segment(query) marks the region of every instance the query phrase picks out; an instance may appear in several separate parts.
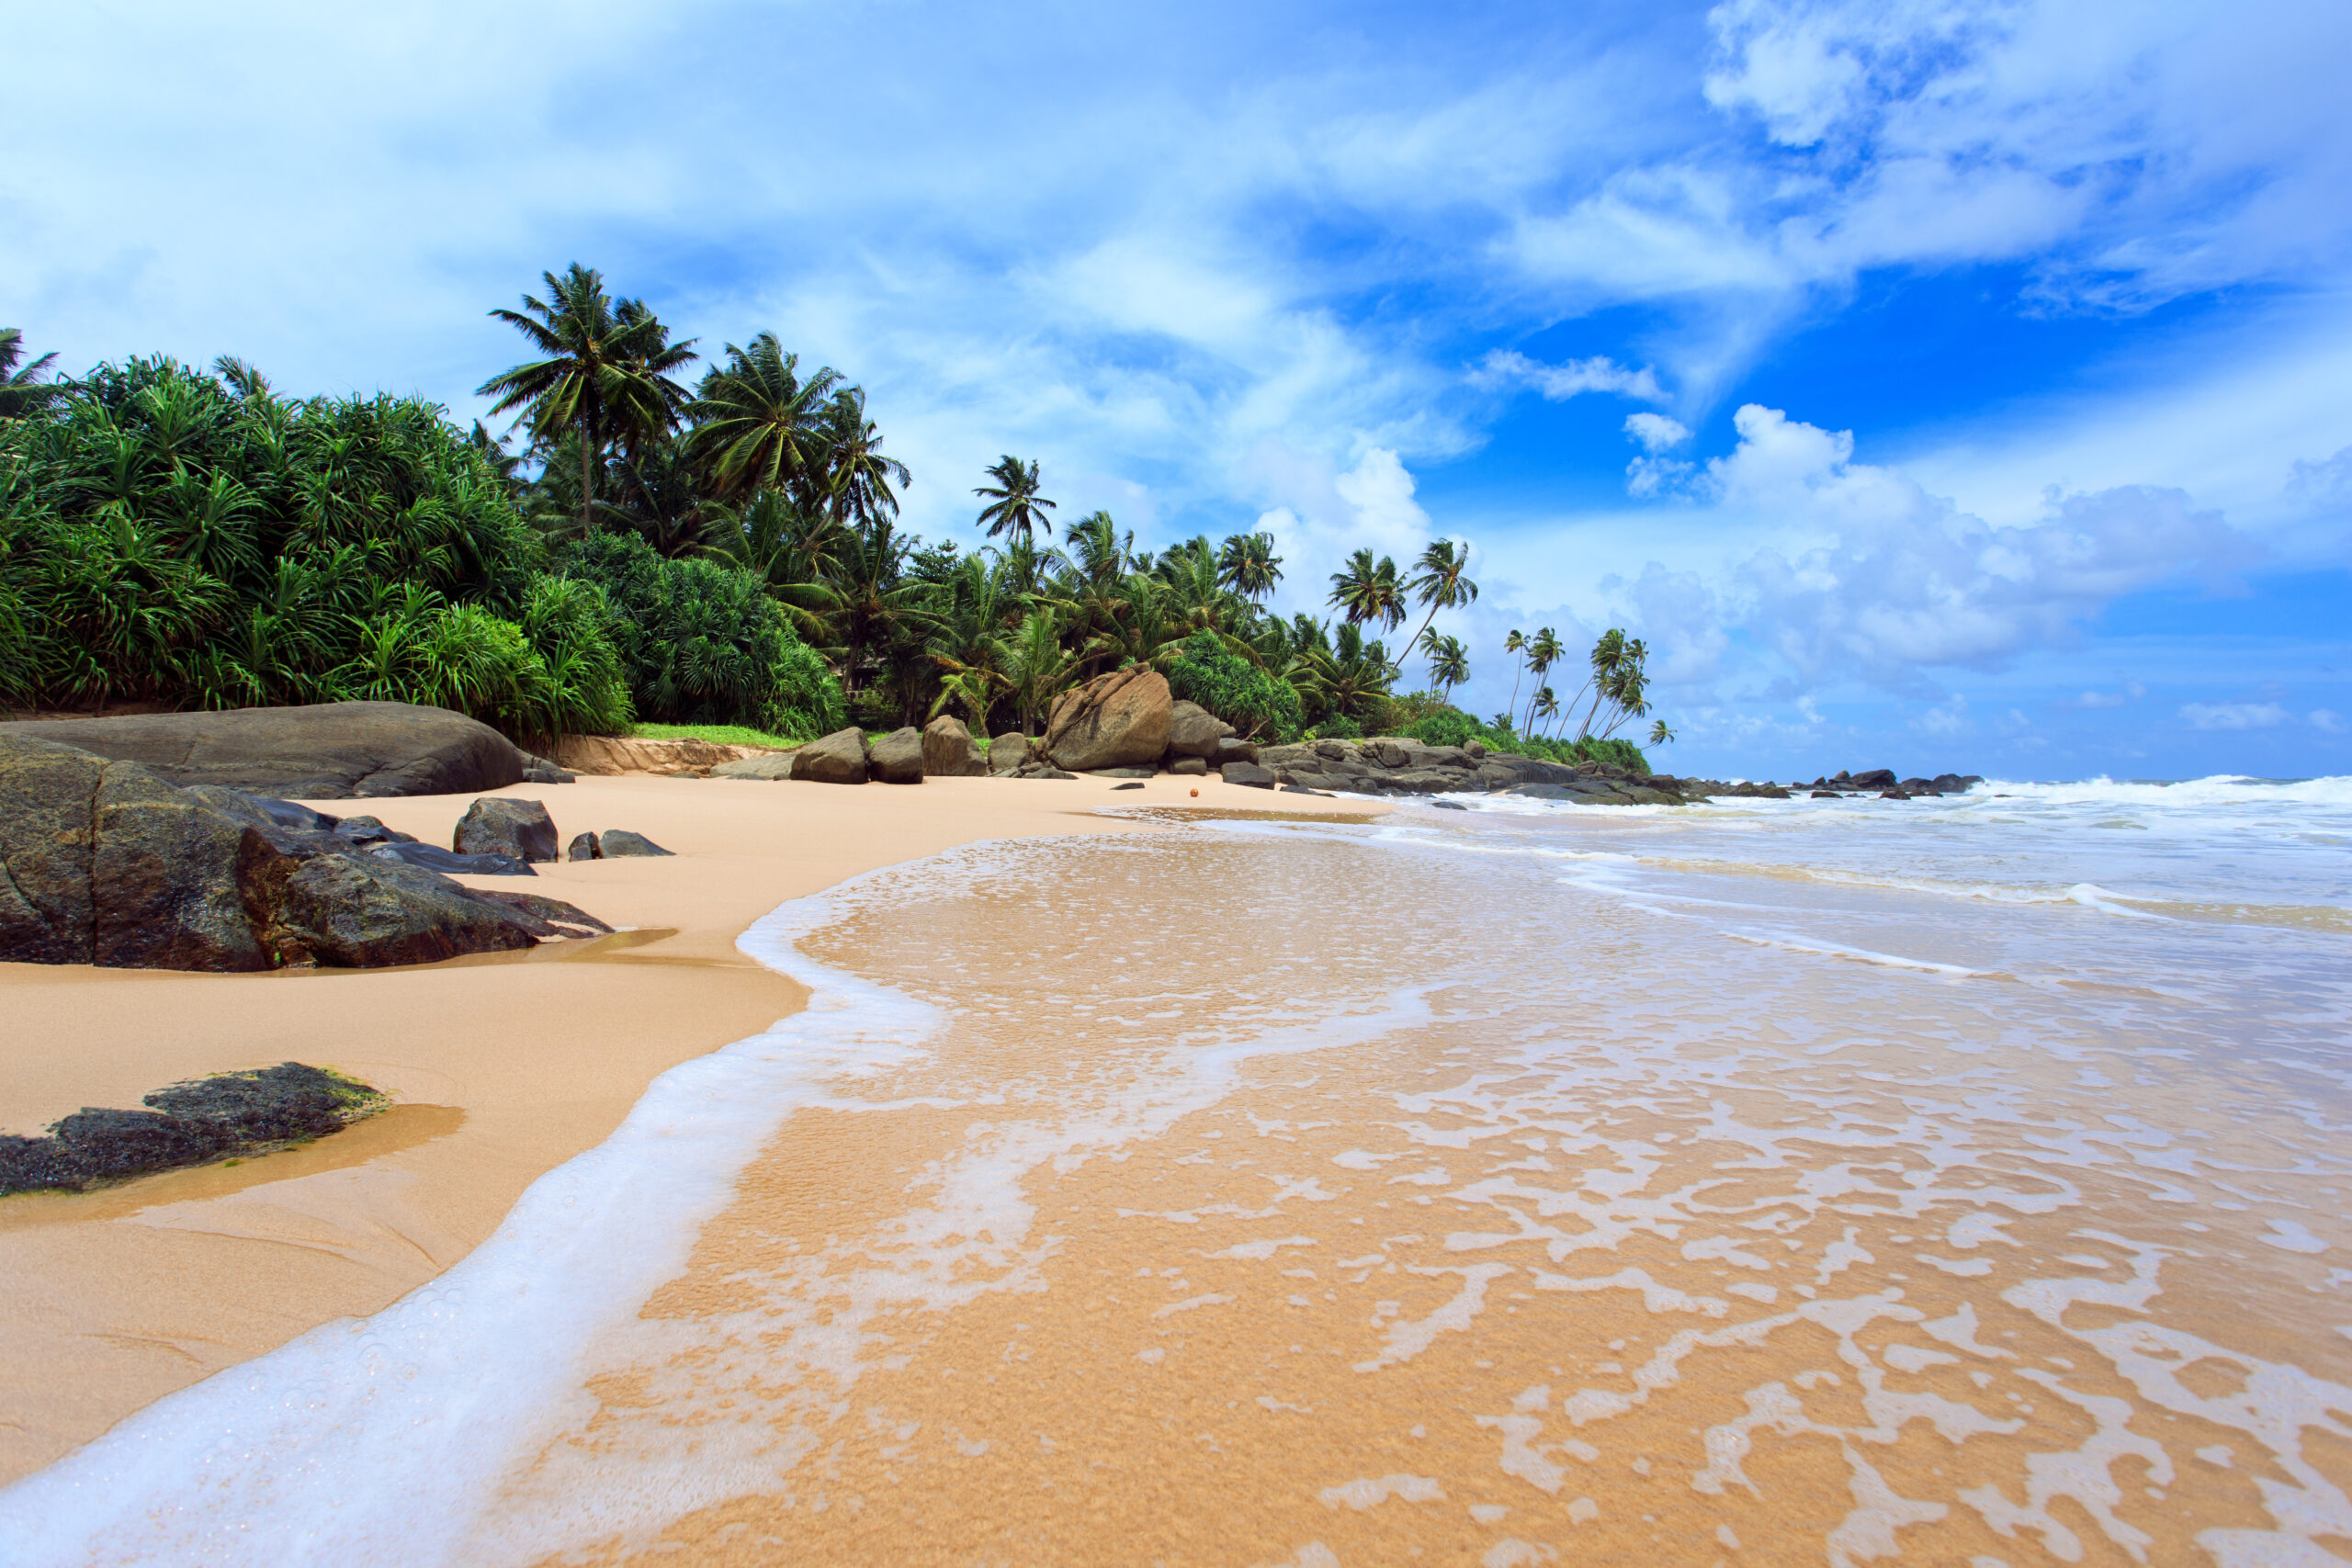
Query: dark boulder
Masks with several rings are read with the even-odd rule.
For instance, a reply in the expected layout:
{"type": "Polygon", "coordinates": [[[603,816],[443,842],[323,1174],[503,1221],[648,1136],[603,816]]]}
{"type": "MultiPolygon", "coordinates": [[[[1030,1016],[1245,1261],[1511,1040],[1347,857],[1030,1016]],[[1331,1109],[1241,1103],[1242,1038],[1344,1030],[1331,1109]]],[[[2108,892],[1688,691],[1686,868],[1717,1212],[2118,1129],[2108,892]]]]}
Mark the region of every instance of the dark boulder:
{"type": "Polygon", "coordinates": [[[1259,761],[1259,747],[1253,742],[1237,739],[1226,738],[1219,740],[1216,750],[1206,759],[1212,768],[1220,769],[1226,764],[1236,761],[1255,762],[1259,761]]]}
{"type": "Polygon", "coordinates": [[[372,816],[360,815],[334,821],[331,830],[346,843],[357,847],[394,843],[413,844],[418,841],[413,836],[390,829],[372,816]]]}
{"type": "Polygon", "coordinates": [[[601,848],[598,835],[593,832],[584,832],[575,836],[567,848],[566,860],[572,862],[589,861],[601,858],[601,848]]]}
{"type": "Polygon", "coordinates": [[[458,824],[451,847],[459,854],[501,854],[527,863],[556,861],[560,840],[556,827],[543,803],[535,800],[484,796],[474,801],[458,824]]]}
{"type": "Polygon", "coordinates": [[[1166,771],[1172,775],[1186,776],[1204,776],[1209,772],[1209,763],[1205,758],[1195,755],[1175,757],[1169,764],[1166,771]]]}
{"type": "Polygon", "coordinates": [[[425,869],[447,875],[458,874],[509,876],[536,876],[529,863],[508,854],[492,852],[463,853],[415,841],[390,841],[368,846],[368,852],[376,859],[425,869]]]}
{"type": "Polygon", "coordinates": [[[1220,776],[1226,784],[1250,787],[1273,789],[1278,780],[1273,770],[1250,761],[1234,761],[1223,764],[1219,770],[1220,776]]]}
{"type": "Polygon", "coordinates": [[[1117,784],[1113,786],[1114,791],[1134,790],[1146,788],[1145,783],[1138,781],[1130,781],[1117,784]]]}
{"type": "Polygon", "coordinates": [[[91,886],[94,853],[93,808],[105,763],[96,756],[62,746],[11,741],[0,731],[0,961],[58,964],[93,963],[96,918],[91,886]]]}
{"type": "Polygon", "coordinates": [[[710,768],[708,776],[716,778],[750,779],[775,782],[787,780],[794,776],[795,759],[799,753],[790,750],[779,750],[718,762],[710,768]]]}
{"type": "Polygon", "coordinates": [[[1875,769],[1849,776],[1840,774],[1852,788],[1864,791],[1883,790],[1896,787],[1898,780],[1891,769],[1875,769]]]}
{"type": "Polygon", "coordinates": [[[1169,756],[1207,759],[1216,756],[1221,742],[1234,736],[1234,729],[1207,710],[1193,703],[1180,700],[1170,704],[1167,750],[1169,756]]]}
{"type": "Polygon", "coordinates": [[[1159,770],[1153,767],[1109,767],[1088,770],[1089,776],[1112,779],[1144,780],[1156,776],[1159,770]]]}
{"type": "Polygon", "coordinates": [[[867,781],[868,766],[865,738],[862,730],[852,727],[802,746],[795,752],[791,776],[796,781],[844,784],[863,784],[867,781]]]}
{"type": "Polygon", "coordinates": [[[662,847],[644,836],[628,829],[610,829],[600,835],[599,843],[602,858],[663,857],[673,856],[674,852],[662,847]]]}
{"type": "Polygon", "coordinates": [[[176,788],[136,762],[106,767],[93,803],[91,889],[96,917],[92,962],[101,966],[253,972],[274,967],[273,956],[253,915],[294,866],[262,829],[222,809],[194,791],[176,788]]]}
{"type": "Polygon", "coordinates": [[[941,714],[922,728],[922,768],[926,777],[984,776],[990,765],[964,723],[951,715],[941,714]]]}
{"type": "Polygon", "coordinates": [[[583,938],[612,933],[613,927],[565,902],[534,894],[503,890],[471,890],[473,897],[497,904],[509,912],[507,917],[535,938],[583,938]]]}
{"type": "Polygon", "coordinates": [[[449,710],[398,703],[359,702],[288,707],[0,723],[0,733],[74,747],[106,760],[141,762],[167,784],[208,784],[269,795],[320,799],[465,793],[500,788],[523,781],[527,756],[492,728],[449,710]]]}
{"type": "Polygon", "coordinates": [[[525,766],[519,782],[540,784],[563,784],[576,782],[577,774],[546,759],[526,751],[523,755],[525,766]]]}
{"type": "Polygon", "coordinates": [[[910,726],[892,732],[872,744],[868,755],[870,776],[878,782],[894,784],[920,784],[924,779],[925,741],[922,732],[910,726]]]}

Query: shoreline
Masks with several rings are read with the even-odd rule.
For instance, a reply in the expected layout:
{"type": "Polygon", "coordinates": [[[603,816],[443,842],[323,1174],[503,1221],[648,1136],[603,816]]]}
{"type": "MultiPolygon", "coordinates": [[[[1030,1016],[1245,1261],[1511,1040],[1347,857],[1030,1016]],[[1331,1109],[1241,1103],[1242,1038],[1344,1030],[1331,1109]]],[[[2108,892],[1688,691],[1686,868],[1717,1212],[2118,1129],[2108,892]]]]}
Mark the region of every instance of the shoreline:
{"type": "MultiPolygon", "coordinates": [[[[401,969],[233,976],[0,964],[0,986],[17,1026],[0,1057],[0,1131],[30,1134],[85,1105],[135,1107],[143,1095],[177,1080],[294,1059],[348,1072],[389,1094],[396,1110],[317,1144],[242,1163],[159,1174],[88,1194],[30,1194],[0,1204],[0,1485],[36,1471],[154,1400],[340,1317],[370,1314],[441,1274],[494,1232],[531,1181],[605,1139],[662,1071],[763,1031],[805,1005],[805,990],[737,950],[736,940],[773,909],[863,874],[983,840],[1162,830],[1152,819],[1095,815],[1107,805],[1360,818],[1382,803],[1275,795],[1209,780],[1164,777],[1120,793],[1105,779],[1028,784],[978,777],[865,788],[630,775],[490,792],[544,800],[564,831],[631,827],[678,852],[676,857],[540,866],[535,886],[627,929],[619,936],[401,969]]],[[[441,843],[472,795],[371,800],[388,825],[441,843]]]]}

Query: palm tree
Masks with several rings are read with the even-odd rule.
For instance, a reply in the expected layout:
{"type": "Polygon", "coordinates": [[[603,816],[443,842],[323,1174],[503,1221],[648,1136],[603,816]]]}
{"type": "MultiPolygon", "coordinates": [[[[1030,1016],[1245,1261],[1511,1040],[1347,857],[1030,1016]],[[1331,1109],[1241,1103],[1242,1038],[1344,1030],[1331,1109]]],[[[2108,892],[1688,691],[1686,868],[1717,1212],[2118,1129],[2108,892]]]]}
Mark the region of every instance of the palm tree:
{"type": "Polygon", "coordinates": [[[1403,592],[1393,558],[1382,556],[1375,564],[1372,550],[1367,547],[1354,551],[1343,570],[1330,574],[1332,588],[1329,602],[1342,612],[1349,625],[1357,626],[1375,621],[1390,630],[1400,624],[1406,614],[1403,592]]]}
{"type": "Polygon", "coordinates": [[[977,521],[992,539],[1004,534],[1033,544],[1035,530],[1041,525],[1050,536],[1053,522],[1044,514],[1055,508],[1057,503],[1039,495],[1039,465],[1035,459],[1026,463],[1007,454],[985,471],[998,482],[993,486],[978,487],[973,493],[990,502],[979,513],[977,521]]]}
{"type": "Polygon", "coordinates": [[[1283,578],[1281,558],[1273,554],[1274,539],[1270,532],[1229,536],[1223,543],[1216,558],[1218,580],[1226,588],[1254,602],[1262,600],[1283,578]]]}
{"type": "Polygon", "coordinates": [[[1440,688],[1441,695],[1450,698],[1451,690],[1469,679],[1470,671],[1465,649],[1458,637],[1439,636],[1425,628],[1421,639],[1421,649],[1430,659],[1431,682],[1440,688]]]}
{"type": "Polygon", "coordinates": [[[1561,709],[1552,688],[1545,684],[1539,690],[1532,701],[1529,721],[1529,728],[1532,735],[1537,718],[1549,719],[1559,715],[1561,709]]]}
{"type": "Polygon", "coordinates": [[[749,491],[788,485],[801,491],[804,502],[812,501],[831,423],[838,418],[828,400],[842,378],[828,367],[801,379],[796,355],[786,352],[773,333],[761,333],[746,349],[729,343],[726,366],[711,369],[686,411],[696,423],[691,446],[721,497],[732,497],[749,491]]]}
{"type": "Polygon", "coordinates": [[[53,351],[17,369],[23,351],[21,329],[0,329],[0,419],[20,417],[40,408],[62,393],[62,387],[43,383],[42,378],[52,369],[58,356],[53,351]]]}
{"type": "MultiPolygon", "coordinates": [[[[1558,659],[1564,649],[1554,628],[1545,626],[1526,641],[1525,649],[1530,672],[1541,682],[1544,676],[1558,659]]],[[[1523,729],[1532,734],[1537,710],[1536,700],[1532,699],[1523,729]]],[[[1549,687],[1542,688],[1541,699],[1554,700],[1556,713],[1556,705],[1549,687]]]]}
{"type": "Polygon", "coordinates": [[[1655,721],[1647,739],[1647,745],[1656,747],[1672,743],[1677,738],[1677,734],[1662,718],[1655,721]]]}
{"type": "Polygon", "coordinates": [[[875,423],[867,418],[864,389],[851,386],[836,391],[828,409],[822,436],[828,505],[835,516],[854,526],[865,529],[886,514],[896,517],[899,507],[893,485],[902,489],[912,482],[906,465],[881,453],[882,438],[875,423]]]}
{"type": "Polygon", "coordinates": [[[549,448],[566,429],[578,433],[580,468],[580,525],[584,532],[593,526],[594,470],[616,435],[634,448],[649,434],[671,426],[686,393],[668,374],[694,359],[690,342],[672,345],[661,322],[638,301],[622,300],[616,309],[605,294],[600,274],[575,262],[562,276],[543,273],[549,300],[523,296],[523,310],[494,310],[489,314],[515,327],[546,357],[513,367],[480,386],[476,395],[496,399],[490,414],[526,409],[537,446],[549,448]]]}
{"type": "Polygon", "coordinates": [[[1479,592],[1478,585],[1465,576],[1469,547],[1450,539],[1439,539],[1426,547],[1416,562],[1417,573],[1406,585],[1430,611],[1413,640],[1419,641],[1428,631],[1438,610],[1456,608],[1476,602],[1479,592]]]}
{"type": "Polygon", "coordinates": [[[1504,650],[1508,653],[1521,656],[1516,660],[1513,690],[1508,713],[1516,716],[1516,694],[1525,669],[1524,650],[1528,640],[1521,630],[1514,628],[1508,635],[1504,643],[1504,650]]]}

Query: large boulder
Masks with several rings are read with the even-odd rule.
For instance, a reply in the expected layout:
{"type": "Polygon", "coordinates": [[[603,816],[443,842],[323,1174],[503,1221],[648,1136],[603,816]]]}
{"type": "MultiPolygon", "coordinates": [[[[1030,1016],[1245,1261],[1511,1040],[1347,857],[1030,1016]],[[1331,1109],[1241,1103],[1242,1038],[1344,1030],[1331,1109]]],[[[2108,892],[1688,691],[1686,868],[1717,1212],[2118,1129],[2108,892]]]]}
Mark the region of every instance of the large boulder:
{"type": "Polygon", "coordinates": [[[925,739],[923,734],[913,727],[904,727],[873,743],[868,753],[868,764],[872,777],[883,783],[897,784],[921,784],[924,776],[925,739]]]}
{"type": "Polygon", "coordinates": [[[925,776],[941,777],[980,776],[989,773],[989,762],[963,722],[944,713],[932,720],[922,730],[922,761],[925,776]]]}
{"type": "Polygon", "coordinates": [[[1224,763],[1220,769],[1220,776],[1226,784],[1269,789],[1273,788],[1277,781],[1276,772],[1253,761],[1235,761],[1224,763]]]}
{"type": "Polygon", "coordinates": [[[1064,694],[1054,705],[1042,750],[1057,767],[1076,772],[1126,765],[1156,764],[1168,749],[1172,699],[1166,677],[1146,667],[1136,666],[1098,677],[1064,694]]]}
{"type": "Polygon", "coordinates": [[[643,835],[626,829],[609,829],[601,836],[598,845],[601,858],[668,857],[675,854],[643,835]]]}
{"type": "Polygon", "coordinates": [[[989,761],[991,772],[1000,774],[1010,774],[1017,772],[1031,761],[1033,750],[1030,739],[1024,733],[1015,731],[999,735],[993,739],[989,755],[989,761]]]}
{"type": "Polygon", "coordinates": [[[1212,759],[1217,756],[1220,744],[1236,734],[1235,728],[1204,708],[1188,701],[1178,700],[1170,704],[1168,751],[1170,756],[1212,759]]]}
{"type": "Polygon", "coordinates": [[[868,767],[866,747],[862,730],[851,728],[806,744],[796,751],[791,775],[794,780],[844,784],[862,784],[867,781],[868,767]]]}
{"type": "Polygon", "coordinates": [[[795,760],[800,753],[797,751],[769,751],[717,764],[710,769],[710,777],[775,781],[788,780],[794,776],[795,760]]]}
{"type": "MultiPolygon", "coordinates": [[[[395,842],[356,843],[338,834],[336,819],[217,787],[172,785],[141,763],[115,761],[17,734],[0,738],[0,960],[236,972],[298,964],[369,965],[410,963],[531,946],[538,938],[514,908],[426,869],[379,857],[416,846],[395,842]]],[[[592,918],[548,899],[582,929],[596,926],[592,918]]]]}
{"type": "Polygon", "coordinates": [[[447,709],[394,703],[352,702],[290,707],[0,723],[0,735],[48,740],[108,760],[139,762],[169,784],[218,784],[239,791],[315,799],[469,793],[500,788],[523,781],[531,760],[494,729],[447,709]]]}
{"type": "Polygon", "coordinates": [[[556,861],[560,840],[555,825],[542,801],[484,796],[474,801],[456,827],[451,849],[458,853],[469,855],[502,854],[527,863],[556,861]]]}

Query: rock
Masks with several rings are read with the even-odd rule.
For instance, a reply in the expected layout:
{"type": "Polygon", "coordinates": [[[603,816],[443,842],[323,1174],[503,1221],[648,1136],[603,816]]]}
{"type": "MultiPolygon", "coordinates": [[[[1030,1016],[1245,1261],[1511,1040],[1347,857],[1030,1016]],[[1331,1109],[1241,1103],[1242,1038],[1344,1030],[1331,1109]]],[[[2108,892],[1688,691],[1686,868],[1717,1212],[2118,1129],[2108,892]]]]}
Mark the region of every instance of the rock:
{"type": "Polygon", "coordinates": [[[797,751],[765,751],[752,756],[731,760],[713,765],[708,775],[712,777],[772,781],[788,780],[793,777],[797,751]]]}
{"type": "Polygon", "coordinates": [[[534,800],[483,796],[473,802],[457,826],[451,848],[460,854],[501,854],[526,863],[555,862],[560,841],[556,828],[543,803],[534,800]]]}
{"type": "Polygon", "coordinates": [[[952,716],[942,714],[923,728],[922,744],[922,766],[925,776],[946,777],[982,776],[989,771],[989,759],[983,754],[964,723],[952,716]]]}
{"type": "Polygon", "coordinates": [[[925,739],[922,732],[912,727],[904,727],[872,743],[868,757],[871,776],[879,782],[895,784],[920,784],[924,779],[925,739]]]}
{"type": "Polygon", "coordinates": [[[1043,747],[1044,753],[1058,767],[1078,772],[1123,765],[1154,764],[1167,751],[1172,700],[1165,676],[1146,667],[1137,666],[1100,676],[1062,694],[1054,705],[1043,747]]]}
{"type": "Polygon", "coordinates": [[[571,862],[591,861],[601,858],[600,841],[596,834],[591,831],[581,833],[574,838],[567,848],[565,858],[571,862]]]}
{"type": "Polygon", "coordinates": [[[1487,758],[1487,749],[1482,742],[1473,739],[1464,743],[1462,749],[1467,757],[1474,762],[1482,761],[1487,758]]]}
{"type": "Polygon", "coordinates": [[[526,756],[493,728],[443,708],[367,701],[305,706],[0,723],[0,733],[73,747],[107,760],[141,762],[169,784],[208,784],[270,795],[320,799],[467,793],[500,788],[523,781],[526,756]]]}
{"type": "Polygon", "coordinates": [[[1196,755],[1179,756],[1170,762],[1166,770],[1170,774],[1182,776],[1204,776],[1209,772],[1209,762],[1206,758],[1196,755]]]}
{"type": "Polygon", "coordinates": [[[1140,781],[1131,781],[1114,784],[1113,787],[1114,791],[1143,789],[1146,785],[1140,781]]]}
{"type": "Polygon", "coordinates": [[[602,858],[667,857],[674,854],[637,832],[624,829],[610,829],[602,834],[599,842],[602,858]]]}
{"type": "Polygon", "coordinates": [[[1465,811],[1469,809],[1464,803],[1446,799],[1439,799],[1429,803],[1435,808],[1457,811],[1465,811]]]}
{"type": "Polygon", "coordinates": [[[1297,784],[1283,785],[1283,793],[1306,795],[1320,797],[1329,797],[1329,792],[1297,784]]]}
{"type": "Polygon", "coordinates": [[[560,738],[555,746],[557,764],[576,773],[602,776],[641,774],[708,776],[731,762],[790,754],[773,748],[713,742],[692,737],[665,738],[572,735],[560,738]]]}
{"type": "MultiPolygon", "coordinates": [[[[391,829],[373,816],[362,815],[339,819],[333,824],[331,830],[346,843],[357,848],[387,843],[417,843],[415,836],[391,829]]],[[[255,804],[266,807],[274,803],[264,800],[255,804]]]]}
{"type": "Polygon", "coordinates": [[[286,824],[288,820],[332,821],[216,786],[175,787],[138,762],[114,762],[41,740],[0,734],[0,959],[233,972],[308,964],[367,965],[409,963],[529,946],[537,940],[507,908],[429,869],[400,863],[399,854],[431,848],[405,841],[356,845],[334,831],[286,824]]]}
{"type": "Polygon", "coordinates": [[[796,782],[803,781],[842,784],[861,784],[866,782],[868,769],[865,742],[862,730],[852,727],[805,745],[796,751],[791,776],[796,782]]]}
{"type": "Polygon", "coordinates": [[[1138,780],[1148,779],[1157,775],[1159,769],[1152,767],[1110,767],[1087,770],[1090,775],[1100,778],[1138,780]]]}
{"type": "Polygon", "coordinates": [[[67,747],[13,741],[0,729],[0,961],[58,964],[93,963],[96,914],[92,896],[93,806],[105,763],[94,755],[67,747]]]}
{"type": "Polygon", "coordinates": [[[1837,799],[1841,797],[1838,792],[1823,789],[1817,789],[1810,792],[1809,797],[1813,799],[1837,799]]]}
{"type": "Polygon", "coordinates": [[[1865,791],[1891,789],[1897,786],[1896,775],[1890,769],[1876,769],[1850,776],[1841,773],[1839,778],[1846,779],[1851,788],[1865,791]]]}
{"type": "Polygon", "coordinates": [[[1889,788],[1879,792],[1878,798],[1886,800],[1907,801],[1913,797],[1901,788],[1889,788]]]}
{"type": "Polygon", "coordinates": [[[576,782],[576,775],[544,758],[526,752],[523,755],[525,762],[521,782],[542,784],[565,784],[576,782]]]}
{"type": "Polygon", "coordinates": [[[1032,761],[1012,773],[997,774],[992,776],[1008,778],[1071,780],[1077,778],[1076,774],[1057,768],[1046,762],[1032,761]]]}
{"type": "Polygon", "coordinates": [[[1191,702],[1179,700],[1170,704],[1167,750],[1170,755],[1207,759],[1216,756],[1221,742],[1235,736],[1235,729],[1204,708],[1191,702]]]}
{"type": "Polygon", "coordinates": [[[1219,771],[1222,780],[1228,784],[1268,789],[1272,789],[1278,781],[1272,770],[1250,761],[1237,761],[1224,763],[1219,771]]]}
{"type": "Polygon", "coordinates": [[[1216,751],[1206,759],[1212,768],[1221,768],[1227,763],[1237,761],[1256,762],[1259,759],[1259,748],[1254,742],[1235,739],[1227,738],[1219,739],[1216,751]]]}
{"type": "Polygon", "coordinates": [[[368,846],[368,852],[379,860],[418,867],[446,874],[536,876],[528,863],[508,854],[494,852],[462,853],[415,841],[394,841],[368,846]]]}
{"type": "Polygon", "coordinates": [[[149,1111],[85,1109],[52,1124],[48,1138],[0,1137],[0,1194],[40,1190],[84,1190],[92,1183],[201,1163],[229,1153],[324,1135],[382,1106],[382,1097],[368,1087],[301,1064],[287,1063],[278,1067],[229,1074],[174,1086],[144,1097],[149,1111]]]}
{"type": "Polygon", "coordinates": [[[989,754],[989,761],[991,771],[998,773],[1012,773],[1031,761],[1032,747],[1029,738],[1022,732],[1008,732],[994,738],[989,754]]]}
{"type": "Polygon", "coordinates": [[[538,895],[503,890],[472,890],[474,897],[491,901],[510,910],[509,918],[536,938],[589,938],[612,932],[614,928],[564,902],[538,895]]]}

